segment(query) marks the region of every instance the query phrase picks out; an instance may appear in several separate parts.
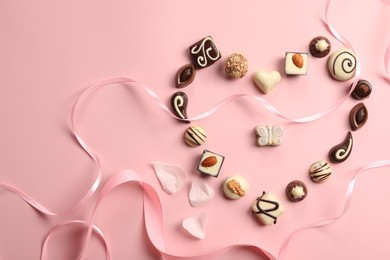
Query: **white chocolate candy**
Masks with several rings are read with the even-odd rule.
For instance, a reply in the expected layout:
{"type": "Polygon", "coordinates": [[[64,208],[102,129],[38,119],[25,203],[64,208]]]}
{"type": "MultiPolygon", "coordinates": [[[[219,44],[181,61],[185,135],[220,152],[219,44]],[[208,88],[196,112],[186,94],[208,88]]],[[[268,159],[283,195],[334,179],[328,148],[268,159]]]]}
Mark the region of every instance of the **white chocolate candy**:
{"type": "Polygon", "coordinates": [[[305,75],[307,74],[308,66],[308,55],[307,53],[299,52],[287,52],[285,56],[285,71],[286,75],[305,75]]]}
{"type": "Polygon", "coordinates": [[[198,171],[206,175],[208,175],[214,177],[218,177],[221,168],[224,160],[224,156],[215,153],[207,150],[204,150],[200,160],[197,167],[198,171]]]}
{"type": "Polygon", "coordinates": [[[329,56],[328,63],[328,69],[332,77],[337,80],[342,81],[346,81],[353,78],[355,76],[356,70],[356,59],[355,55],[351,50],[347,49],[343,49],[336,52],[334,52],[329,56]]]}
{"type": "Polygon", "coordinates": [[[198,126],[192,126],[186,129],[184,136],[184,139],[187,145],[188,145],[192,147],[196,147],[202,145],[206,140],[207,135],[206,134],[205,130],[202,127],[198,126]]]}
{"type": "Polygon", "coordinates": [[[283,127],[279,126],[259,126],[255,128],[255,132],[257,136],[256,142],[258,146],[277,146],[281,144],[282,142],[283,127]]]}
{"type": "Polygon", "coordinates": [[[281,76],[279,72],[277,71],[273,71],[269,72],[265,71],[257,71],[253,74],[252,78],[254,82],[264,94],[266,94],[270,92],[281,80],[281,76]]]}
{"type": "Polygon", "coordinates": [[[254,201],[251,208],[253,213],[257,216],[262,223],[266,225],[271,225],[276,224],[277,220],[277,219],[284,211],[284,207],[280,204],[279,200],[276,195],[264,191],[263,194],[254,201]]]}
{"type": "Polygon", "coordinates": [[[226,179],[223,184],[223,190],[225,195],[230,199],[238,199],[244,196],[249,188],[249,185],[247,181],[244,177],[238,175],[234,175],[226,179]]]}
{"type": "Polygon", "coordinates": [[[311,165],[309,171],[310,177],[313,182],[320,183],[325,181],[329,178],[332,173],[332,169],[329,164],[324,161],[317,161],[311,165]]]}

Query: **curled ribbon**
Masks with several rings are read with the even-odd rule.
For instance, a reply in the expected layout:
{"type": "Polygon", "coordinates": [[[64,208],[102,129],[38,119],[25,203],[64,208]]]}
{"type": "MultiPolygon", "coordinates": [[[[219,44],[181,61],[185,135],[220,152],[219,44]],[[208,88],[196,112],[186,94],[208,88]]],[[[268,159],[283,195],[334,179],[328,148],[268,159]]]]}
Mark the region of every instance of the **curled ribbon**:
{"type": "MultiPolygon", "coordinates": [[[[388,82],[390,83],[390,76],[388,66],[389,68],[390,51],[390,42],[388,42],[385,53],[384,58],[384,65],[386,73],[385,77],[388,82]]],[[[387,0],[382,0],[383,4],[389,9],[390,9],[390,2],[387,0]]]]}
{"type": "MultiPolygon", "coordinates": [[[[106,251],[106,259],[110,259],[110,250],[103,233],[100,229],[93,224],[95,213],[100,201],[112,190],[116,187],[123,184],[131,182],[137,182],[142,186],[144,193],[144,214],[146,229],[150,238],[157,250],[168,259],[175,259],[179,260],[188,259],[206,259],[215,258],[232,249],[239,247],[244,247],[253,249],[258,252],[267,256],[270,260],[274,260],[282,258],[287,250],[288,244],[295,234],[304,230],[311,228],[319,227],[331,224],[342,217],[348,209],[350,204],[352,194],[357,176],[366,170],[390,165],[390,159],[369,164],[361,168],[353,177],[348,186],[345,202],[344,210],[339,216],[307,225],[293,232],[285,241],[280,250],[278,258],[277,258],[267,251],[254,245],[246,244],[242,244],[229,246],[215,252],[199,256],[176,256],[166,252],[163,236],[162,216],[161,205],[157,194],[151,185],[143,181],[138,174],[131,170],[120,171],[108,180],[100,192],[91,218],[89,222],[76,220],[63,223],[53,228],[48,234],[43,244],[41,258],[46,260],[48,252],[48,245],[54,233],[64,228],[74,225],[88,226],[88,230],[86,238],[80,254],[77,259],[81,259],[91,236],[94,231],[104,243],[106,251]]],[[[95,83],[84,91],[78,98],[71,112],[71,124],[72,132],[79,144],[91,158],[97,167],[95,179],[92,185],[87,192],[74,206],[62,213],[56,213],[48,209],[35,200],[30,196],[19,189],[7,184],[0,183],[1,187],[15,194],[28,203],[38,211],[48,215],[60,215],[73,211],[96,192],[101,182],[102,172],[100,160],[95,151],[82,139],[77,130],[75,116],[80,102],[89,94],[98,88],[112,84],[134,84],[144,89],[148,94],[156,102],[158,106],[170,116],[179,120],[183,119],[176,117],[153,90],[129,78],[119,77],[110,79],[95,83]]],[[[322,112],[296,119],[292,119],[286,116],[262,97],[245,94],[237,94],[226,98],[219,102],[207,111],[197,116],[185,120],[196,121],[207,117],[213,114],[226,105],[241,98],[249,98],[253,99],[273,114],[278,117],[285,120],[298,123],[307,123],[322,118],[340,107],[351,93],[356,85],[357,80],[355,80],[348,94],[334,105],[322,112]]],[[[328,14],[331,0],[327,0],[325,10],[325,24],[334,37],[347,47],[353,50],[353,46],[328,23],[328,14]]],[[[384,60],[386,68],[387,75],[390,81],[389,73],[387,67],[390,57],[390,43],[387,47],[384,60]]],[[[356,70],[355,79],[360,75],[360,63],[356,56],[356,70]]],[[[381,0],[388,6],[390,6],[389,1],[381,0]]]]}
{"type": "MultiPolygon", "coordinates": [[[[134,182],[138,183],[142,187],[144,196],[143,206],[144,216],[144,222],[148,236],[153,245],[165,259],[172,260],[196,260],[215,259],[236,248],[245,248],[250,249],[266,257],[270,260],[281,260],[285,256],[289,243],[294,237],[298,233],[309,229],[323,227],[334,223],[343,217],[350,207],[353,192],[355,188],[355,183],[359,175],[369,170],[377,168],[390,166],[390,160],[383,160],[370,163],[357,170],[349,182],[344,200],[344,206],[342,212],[337,216],[312,223],[299,228],[290,234],[285,240],[280,249],[278,257],[276,257],[266,250],[255,245],[249,244],[237,244],[228,246],[217,251],[201,255],[193,256],[178,256],[167,252],[164,240],[162,207],[158,195],[153,186],[142,180],[142,177],[133,170],[128,169],[120,171],[112,176],[104,185],[99,194],[89,224],[85,222],[65,223],[56,227],[50,232],[45,241],[43,251],[47,250],[46,246],[47,242],[54,232],[71,224],[79,224],[88,225],[88,230],[86,239],[83,245],[87,245],[90,239],[92,232],[96,231],[105,244],[106,252],[106,259],[110,259],[109,253],[110,249],[106,242],[103,233],[96,228],[93,224],[95,216],[96,210],[104,197],[117,187],[124,184],[134,182]]],[[[81,259],[86,247],[84,246],[82,251],[77,259],[81,259]]]]}

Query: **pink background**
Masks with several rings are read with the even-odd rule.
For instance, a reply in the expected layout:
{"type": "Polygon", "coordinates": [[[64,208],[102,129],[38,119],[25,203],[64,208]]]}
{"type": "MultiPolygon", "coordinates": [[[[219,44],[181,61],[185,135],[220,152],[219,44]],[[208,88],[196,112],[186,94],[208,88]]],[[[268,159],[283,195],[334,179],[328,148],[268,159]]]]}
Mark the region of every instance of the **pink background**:
{"type": "MultiPolygon", "coordinates": [[[[326,29],[322,20],[326,0],[274,1],[134,1],[118,0],[48,1],[0,0],[0,119],[0,181],[17,186],[53,211],[62,211],[74,205],[91,186],[96,167],[74,139],[70,131],[70,111],[76,99],[85,88],[94,82],[116,76],[130,77],[150,87],[168,104],[171,96],[177,90],[173,83],[175,72],[183,65],[189,63],[188,46],[211,34],[224,57],[211,67],[198,71],[195,81],[183,90],[189,97],[188,115],[195,116],[205,111],[225,97],[238,93],[245,93],[262,96],[288,116],[296,118],[317,113],[333,105],[345,95],[351,83],[334,81],[328,76],[325,59],[309,58],[309,72],[307,76],[283,78],[281,82],[269,95],[263,95],[252,82],[251,74],[258,69],[283,71],[283,59],[286,51],[308,51],[308,44],[313,37],[320,35],[329,37],[334,51],[344,47],[326,29]],[[224,60],[233,52],[243,53],[249,59],[249,74],[242,79],[229,81],[222,71],[224,60]]],[[[188,126],[169,117],[141,89],[117,85],[98,89],[83,102],[76,117],[81,136],[101,156],[104,182],[117,171],[126,168],[134,169],[156,188],[162,202],[165,238],[168,252],[177,255],[196,255],[210,252],[232,244],[249,243],[260,246],[277,255],[282,243],[291,232],[308,223],[340,214],[349,180],[358,168],[370,162],[389,158],[389,83],[385,80],[384,53],[389,39],[390,12],[381,1],[334,0],[330,8],[329,18],[332,25],[352,43],[361,62],[363,78],[369,80],[374,88],[371,97],[364,102],[369,112],[369,120],[363,128],[353,133],[354,148],[348,160],[333,167],[333,176],[324,184],[314,184],[308,177],[308,167],[317,160],[326,160],[329,149],[343,140],[349,128],[348,113],[357,101],[350,98],[337,110],[321,120],[304,124],[289,123],[274,116],[250,99],[242,99],[227,106],[212,116],[194,123],[207,130],[208,140],[202,147],[190,148],[183,143],[182,134],[188,126]],[[190,206],[187,196],[192,179],[200,178],[195,164],[204,148],[224,155],[226,159],[219,177],[204,180],[218,192],[209,204],[196,208],[190,206]],[[274,227],[263,226],[249,213],[250,204],[264,189],[281,197],[286,210],[274,227]],[[186,186],[176,194],[168,195],[162,189],[151,166],[155,160],[180,166],[187,174],[186,186]],[[256,148],[253,130],[256,125],[280,125],[284,127],[283,144],[279,147],[256,148]],[[226,200],[220,191],[223,178],[239,173],[247,178],[251,187],[246,197],[236,201],[226,200]],[[205,240],[192,239],[180,227],[182,219],[202,212],[208,213],[205,240]],[[295,179],[303,180],[309,188],[309,196],[300,203],[289,203],[284,194],[285,185],[295,179]]],[[[388,243],[390,209],[386,198],[390,196],[388,167],[367,172],[358,178],[350,209],[339,221],[332,225],[299,233],[290,243],[284,260],[335,259],[390,259],[388,243]]],[[[55,217],[42,216],[14,194],[0,190],[0,259],[39,259],[43,239],[53,226],[68,220],[88,220],[95,200],[89,200],[73,213],[55,217]]],[[[147,237],[142,218],[142,190],[136,185],[125,185],[115,190],[103,200],[97,211],[95,224],[103,230],[112,249],[112,259],[160,259],[147,237]]],[[[70,229],[59,233],[50,245],[50,259],[74,259],[80,248],[82,231],[70,229]]],[[[88,247],[85,259],[105,259],[104,247],[94,236],[88,247]]],[[[220,259],[260,259],[252,251],[238,249],[223,255],[220,259]]]]}

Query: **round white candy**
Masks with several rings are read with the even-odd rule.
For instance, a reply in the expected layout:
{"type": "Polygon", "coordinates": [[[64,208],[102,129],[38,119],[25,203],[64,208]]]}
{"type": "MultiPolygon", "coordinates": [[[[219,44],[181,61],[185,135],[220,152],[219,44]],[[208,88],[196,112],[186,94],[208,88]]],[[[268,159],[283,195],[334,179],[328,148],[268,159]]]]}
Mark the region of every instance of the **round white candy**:
{"type": "Polygon", "coordinates": [[[356,70],[356,58],[354,54],[351,50],[347,49],[343,49],[336,52],[334,52],[329,56],[328,63],[328,68],[330,73],[334,79],[341,81],[346,81],[353,78],[355,76],[356,70]]]}
{"type": "Polygon", "coordinates": [[[225,195],[230,199],[238,199],[244,196],[249,188],[249,185],[247,181],[244,177],[238,175],[234,175],[226,179],[223,184],[223,190],[225,195]]]}
{"type": "Polygon", "coordinates": [[[204,129],[202,127],[198,126],[189,126],[185,132],[184,137],[186,144],[192,147],[196,147],[202,145],[206,140],[206,133],[204,129]]]}

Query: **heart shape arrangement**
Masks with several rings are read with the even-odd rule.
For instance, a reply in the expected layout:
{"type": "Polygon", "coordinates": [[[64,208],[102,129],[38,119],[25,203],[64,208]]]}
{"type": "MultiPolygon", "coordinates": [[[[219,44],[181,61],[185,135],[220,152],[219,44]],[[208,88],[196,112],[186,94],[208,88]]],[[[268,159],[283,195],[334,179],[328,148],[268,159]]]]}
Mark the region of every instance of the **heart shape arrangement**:
{"type": "Polygon", "coordinates": [[[277,71],[273,71],[269,72],[261,70],[260,71],[256,71],[253,75],[253,80],[255,83],[264,94],[266,94],[273,90],[277,84],[281,81],[281,76],[279,72],[277,71]]]}

